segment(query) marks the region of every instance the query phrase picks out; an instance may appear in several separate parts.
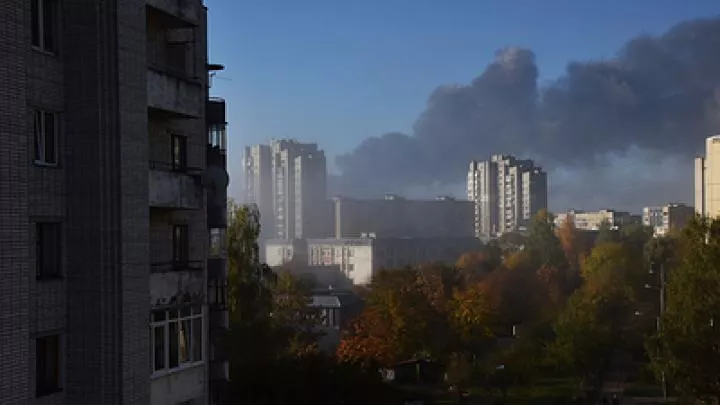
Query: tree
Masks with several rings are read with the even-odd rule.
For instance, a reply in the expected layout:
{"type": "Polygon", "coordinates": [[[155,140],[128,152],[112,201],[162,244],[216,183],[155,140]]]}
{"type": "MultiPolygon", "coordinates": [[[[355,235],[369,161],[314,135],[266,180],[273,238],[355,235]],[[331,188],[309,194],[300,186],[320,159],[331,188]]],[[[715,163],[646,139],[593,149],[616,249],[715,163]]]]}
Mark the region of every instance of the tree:
{"type": "MultiPolygon", "coordinates": [[[[460,272],[460,276],[464,282],[470,284],[479,281],[486,275],[492,271],[500,265],[502,261],[502,251],[492,251],[490,247],[489,249],[481,251],[467,252],[458,259],[455,265],[460,272]]],[[[496,244],[493,247],[499,249],[496,244]]]]}
{"type": "Polygon", "coordinates": [[[270,317],[274,327],[281,333],[286,335],[289,343],[287,350],[289,354],[296,356],[306,354],[317,350],[317,341],[322,335],[318,331],[323,321],[322,316],[317,309],[310,306],[312,299],[312,284],[308,281],[297,277],[286,271],[279,274],[273,290],[274,300],[273,310],[270,317]]]}
{"type": "Polygon", "coordinates": [[[482,283],[476,283],[463,290],[456,290],[451,303],[450,324],[457,335],[461,345],[460,349],[475,354],[480,354],[487,346],[489,340],[493,335],[493,328],[496,323],[496,316],[486,285],[482,283]]]}
{"type": "Polygon", "coordinates": [[[437,338],[437,333],[443,331],[443,326],[436,323],[442,319],[437,308],[430,302],[418,282],[419,276],[418,271],[409,268],[381,271],[373,279],[364,310],[354,323],[349,333],[344,337],[338,350],[338,357],[352,361],[379,362],[385,366],[397,361],[424,355],[441,355],[440,350],[446,341],[437,338]]]}
{"type": "Polygon", "coordinates": [[[653,239],[653,228],[639,223],[631,223],[622,228],[622,233],[621,242],[632,250],[634,254],[642,254],[645,246],[649,241],[653,239]]]}
{"type": "Polygon", "coordinates": [[[561,243],[555,233],[553,218],[546,210],[540,210],[531,220],[529,227],[526,249],[531,256],[531,260],[538,268],[544,266],[552,266],[565,269],[566,265],[565,255],[562,249],[561,243]]]}
{"type": "Polygon", "coordinates": [[[602,370],[612,351],[621,346],[626,327],[631,320],[634,307],[634,292],[642,274],[642,266],[631,253],[628,247],[615,243],[605,243],[595,247],[590,255],[584,262],[581,270],[583,281],[582,287],[574,292],[555,323],[555,340],[549,349],[550,356],[587,383],[592,383],[602,370]]]}
{"type": "Polygon", "coordinates": [[[678,252],[679,262],[670,275],[668,284],[665,310],[660,320],[661,331],[648,344],[648,353],[658,374],[664,372],[669,380],[681,394],[694,399],[707,400],[715,404],[720,403],[720,348],[720,267],[720,219],[694,218],[683,232],[679,240],[678,252]]]}
{"type": "Polygon", "coordinates": [[[271,287],[275,281],[275,275],[268,267],[260,262],[259,251],[257,240],[260,230],[260,224],[259,213],[256,207],[247,205],[239,205],[230,200],[228,206],[229,216],[228,227],[226,233],[229,274],[228,297],[231,321],[249,321],[255,319],[265,319],[271,310],[272,300],[271,287]]]}
{"type": "Polygon", "coordinates": [[[597,246],[604,243],[617,242],[620,240],[620,236],[618,232],[614,229],[612,224],[605,218],[600,224],[597,236],[596,235],[595,246],[597,246]]]}

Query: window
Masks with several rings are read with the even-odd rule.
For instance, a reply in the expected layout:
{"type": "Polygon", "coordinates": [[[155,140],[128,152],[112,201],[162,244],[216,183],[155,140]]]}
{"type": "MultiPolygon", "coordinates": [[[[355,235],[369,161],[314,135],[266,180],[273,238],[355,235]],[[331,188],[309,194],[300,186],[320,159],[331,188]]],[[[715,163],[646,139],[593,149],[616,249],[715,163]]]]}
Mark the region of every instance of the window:
{"type": "Polygon", "coordinates": [[[211,228],[210,231],[209,255],[214,258],[217,257],[221,257],[225,252],[225,234],[224,229],[216,228],[211,228]]]}
{"type": "Polygon", "coordinates": [[[152,372],[170,371],[186,365],[201,362],[203,358],[203,331],[202,308],[199,304],[166,310],[152,311],[151,326],[152,372]]]}
{"type": "Polygon", "coordinates": [[[217,147],[221,150],[225,150],[226,138],[226,129],[225,125],[216,125],[218,124],[210,126],[209,131],[209,142],[208,140],[209,145],[213,147],[217,147]]]}
{"type": "Polygon", "coordinates": [[[36,339],[36,394],[38,397],[54,393],[61,390],[60,375],[60,339],[59,335],[52,335],[43,337],[36,339]]]}
{"type": "Polygon", "coordinates": [[[34,151],[34,159],[36,163],[47,164],[53,165],[57,163],[57,128],[58,130],[57,116],[55,113],[38,110],[34,110],[33,115],[34,151]]]}
{"type": "Polygon", "coordinates": [[[173,225],[172,230],[173,256],[173,262],[178,263],[184,263],[188,261],[189,257],[189,250],[188,229],[188,225],[173,225]]]}
{"type": "Polygon", "coordinates": [[[57,49],[57,1],[55,0],[31,0],[31,7],[32,45],[41,50],[54,53],[57,49]]]}
{"type": "Polygon", "coordinates": [[[174,134],[171,136],[172,160],[172,166],[173,170],[180,171],[185,171],[187,168],[187,138],[183,136],[174,134]]]}
{"type": "Polygon", "coordinates": [[[36,277],[39,279],[57,277],[61,276],[61,228],[59,223],[46,222],[48,223],[36,223],[36,277]]]}

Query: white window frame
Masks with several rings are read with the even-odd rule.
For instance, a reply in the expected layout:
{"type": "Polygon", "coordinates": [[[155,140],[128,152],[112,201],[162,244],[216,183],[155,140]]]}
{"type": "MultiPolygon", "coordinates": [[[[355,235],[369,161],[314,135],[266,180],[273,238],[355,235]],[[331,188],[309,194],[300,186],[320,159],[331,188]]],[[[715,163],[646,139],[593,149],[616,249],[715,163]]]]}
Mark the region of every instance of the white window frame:
{"type": "Polygon", "coordinates": [[[59,130],[59,118],[56,112],[49,111],[36,108],[32,110],[33,120],[33,160],[35,164],[46,166],[57,166],[58,162],[58,158],[59,138],[58,134],[59,130]],[[48,135],[46,125],[46,119],[47,115],[51,115],[53,124],[54,150],[53,156],[51,157],[53,161],[48,161],[46,152],[48,135]]]}
{"type": "Polygon", "coordinates": [[[204,330],[205,326],[203,305],[198,304],[170,308],[162,310],[154,310],[151,312],[150,333],[150,357],[151,375],[155,377],[198,366],[204,364],[205,350],[205,335],[204,330]],[[177,365],[170,368],[170,331],[173,324],[175,325],[178,332],[177,357],[177,365]],[[163,330],[163,362],[161,367],[155,364],[155,336],[156,330],[163,330]],[[180,326],[185,322],[190,325],[188,333],[189,336],[187,340],[188,344],[186,349],[187,355],[187,360],[183,360],[180,355],[182,338],[180,337],[181,330],[180,326]],[[199,320],[201,341],[200,344],[200,359],[194,359],[193,342],[195,335],[194,330],[197,318],[199,320]],[[155,314],[165,313],[162,320],[155,321],[155,314]],[[189,315],[182,315],[182,310],[189,310],[189,315]]]}
{"type": "MultiPolygon", "coordinates": [[[[56,3],[50,6],[55,8],[55,14],[51,16],[52,20],[52,28],[53,32],[51,34],[54,39],[53,49],[47,49],[45,42],[45,10],[48,3],[51,3],[55,0],[30,0],[33,2],[37,2],[38,13],[37,14],[37,21],[34,22],[38,24],[38,44],[32,44],[32,47],[37,50],[50,54],[56,54],[58,46],[58,31],[57,27],[58,23],[58,4],[56,3]]],[[[33,17],[31,12],[31,18],[33,17]]]]}

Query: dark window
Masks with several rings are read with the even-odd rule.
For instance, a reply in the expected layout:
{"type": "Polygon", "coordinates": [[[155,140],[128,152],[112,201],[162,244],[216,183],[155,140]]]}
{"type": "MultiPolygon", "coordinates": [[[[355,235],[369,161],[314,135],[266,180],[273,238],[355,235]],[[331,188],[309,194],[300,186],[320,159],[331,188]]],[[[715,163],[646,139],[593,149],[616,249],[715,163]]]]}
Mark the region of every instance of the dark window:
{"type": "Polygon", "coordinates": [[[61,228],[59,223],[47,222],[49,223],[36,223],[36,275],[38,279],[56,277],[61,276],[61,228]]]}
{"type": "Polygon", "coordinates": [[[55,52],[57,43],[56,39],[57,33],[57,29],[56,25],[57,19],[57,11],[58,9],[56,0],[31,0],[31,13],[32,45],[42,50],[50,52],[55,52]]]}
{"type": "Polygon", "coordinates": [[[57,164],[57,134],[58,122],[56,113],[38,110],[34,110],[33,115],[34,149],[34,159],[36,163],[51,164],[57,164]]]}
{"type": "Polygon", "coordinates": [[[184,171],[187,167],[187,141],[186,137],[179,135],[172,134],[171,138],[172,156],[172,164],[173,170],[184,171]]]}
{"type": "Polygon", "coordinates": [[[36,339],[36,394],[38,397],[50,394],[61,390],[60,377],[60,339],[58,335],[54,335],[36,339]]]}
{"type": "Polygon", "coordinates": [[[188,229],[188,225],[173,225],[172,235],[173,245],[173,261],[177,263],[178,262],[187,262],[189,257],[189,250],[188,229]]]}

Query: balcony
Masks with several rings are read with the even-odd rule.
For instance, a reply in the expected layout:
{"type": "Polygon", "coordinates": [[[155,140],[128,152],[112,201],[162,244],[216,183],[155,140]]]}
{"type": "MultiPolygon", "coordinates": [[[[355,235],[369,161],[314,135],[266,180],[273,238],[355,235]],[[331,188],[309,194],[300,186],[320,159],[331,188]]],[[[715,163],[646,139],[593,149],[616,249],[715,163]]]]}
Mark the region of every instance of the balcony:
{"type": "Polygon", "coordinates": [[[155,262],[151,263],[151,273],[185,272],[202,272],[205,262],[202,260],[186,260],[184,261],[175,261],[155,262]]]}
{"type": "Polygon", "coordinates": [[[157,272],[158,267],[154,264],[151,264],[150,285],[150,302],[151,306],[158,307],[178,305],[186,303],[203,303],[205,299],[204,288],[205,277],[201,266],[197,267],[184,266],[182,267],[167,267],[174,270],[170,272],[163,271],[157,272]],[[179,271],[180,268],[193,271],[179,271]]]}
{"type": "Polygon", "coordinates": [[[204,196],[202,185],[199,176],[193,175],[193,171],[173,171],[161,164],[152,162],[150,166],[149,179],[149,206],[155,208],[178,209],[183,209],[194,210],[203,208],[204,196]]]}
{"type": "Polygon", "coordinates": [[[159,69],[149,68],[147,72],[147,83],[148,107],[176,114],[182,116],[192,118],[202,117],[205,106],[205,93],[202,84],[198,81],[193,80],[170,74],[159,69]]]}
{"type": "Polygon", "coordinates": [[[200,25],[203,20],[204,9],[200,0],[147,0],[148,5],[156,9],[189,25],[196,26],[200,25]]]}

